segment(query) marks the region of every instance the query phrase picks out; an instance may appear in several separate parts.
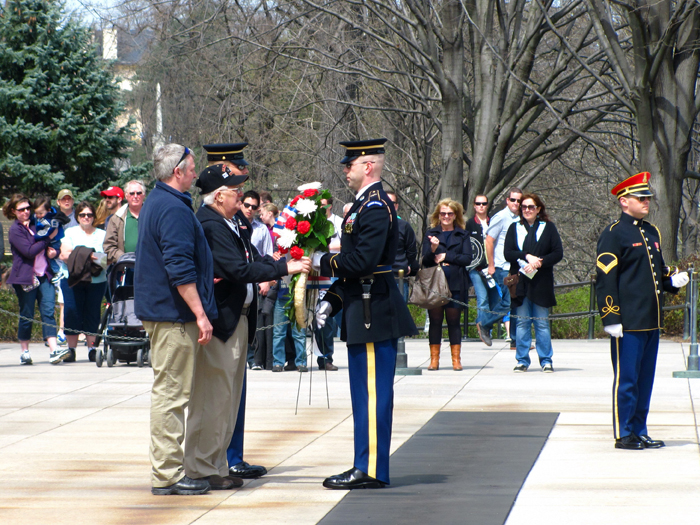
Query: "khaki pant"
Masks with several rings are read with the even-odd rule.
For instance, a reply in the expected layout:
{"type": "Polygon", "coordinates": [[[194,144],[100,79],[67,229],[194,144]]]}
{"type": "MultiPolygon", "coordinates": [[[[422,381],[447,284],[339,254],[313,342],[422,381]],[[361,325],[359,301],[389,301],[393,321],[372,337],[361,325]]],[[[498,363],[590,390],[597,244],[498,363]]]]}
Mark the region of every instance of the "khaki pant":
{"type": "Polygon", "coordinates": [[[198,345],[199,328],[195,322],[187,323],[156,322],[144,321],[143,325],[147,332],[151,341],[150,360],[154,375],[151,399],[150,427],[151,433],[150,458],[152,466],[152,486],[158,488],[166,487],[175,483],[184,477],[184,455],[182,445],[185,435],[185,409],[189,402],[198,345]]]}
{"type": "Polygon", "coordinates": [[[248,321],[246,315],[241,317],[234,333],[225,343],[214,336],[206,346],[200,347],[197,354],[193,389],[188,413],[185,449],[185,470],[188,476],[194,479],[213,475],[228,476],[227,448],[231,440],[241,399],[246,363],[248,340],[248,321]]]}

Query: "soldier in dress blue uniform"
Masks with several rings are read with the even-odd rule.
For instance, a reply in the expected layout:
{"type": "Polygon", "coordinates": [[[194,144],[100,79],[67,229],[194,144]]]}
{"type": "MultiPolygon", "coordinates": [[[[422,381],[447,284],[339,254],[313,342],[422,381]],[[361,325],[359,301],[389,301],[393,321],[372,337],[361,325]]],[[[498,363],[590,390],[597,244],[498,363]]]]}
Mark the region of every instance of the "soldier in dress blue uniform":
{"type": "Polygon", "coordinates": [[[662,254],[660,233],[654,225],[642,219],[648,214],[650,201],[653,196],[649,186],[650,173],[644,172],[628,178],[613,188],[612,193],[618,198],[622,211],[620,219],[607,227],[600,236],[597,247],[597,279],[596,290],[601,319],[605,330],[611,337],[611,354],[614,373],[613,390],[613,426],[616,448],[634,450],[663,447],[665,442],[649,437],[646,423],[654,379],[662,317],[663,292],[675,293],[689,281],[687,273],[665,266],[662,254]]]}
{"type": "Polygon", "coordinates": [[[389,484],[389,461],[393,405],[393,389],[398,337],[418,334],[417,330],[391,272],[399,237],[396,211],[381,184],[386,138],[364,141],[340,142],[346,149],[346,156],[341,160],[349,187],[356,193],[355,201],[343,221],[341,251],[337,254],[315,254],[315,262],[320,268],[321,275],[338,278],[316,308],[317,325],[323,326],[326,318],[342,309],[341,339],[347,342],[350,386],[354,423],[354,464],[352,469],[326,479],[322,485],[334,489],[379,488],[389,484]]]}
{"type": "MultiPolygon", "coordinates": [[[[267,473],[267,469],[262,466],[249,464],[243,460],[245,413],[247,382],[247,377],[244,373],[241,397],[234,433],[227,450],[230,476],[248,479],[255,479],[267,473]]],[[[249,163],[245,160],[243,151],[249,143],[226,143],[208,144],[203,146],[207,154],[208,166],[222,164],[228,167],[235,176],[248,175],[248,167],[249,163]]],[[[241,237],[250,247],[252,232],[252,226],[240,210],[234,217],[239,229],[241,237]]],[[[257,294],[257,287],[253,286],[255,290],[257,294]]],[[[250,334],[251,339],[255,334],[250,334]]]]}

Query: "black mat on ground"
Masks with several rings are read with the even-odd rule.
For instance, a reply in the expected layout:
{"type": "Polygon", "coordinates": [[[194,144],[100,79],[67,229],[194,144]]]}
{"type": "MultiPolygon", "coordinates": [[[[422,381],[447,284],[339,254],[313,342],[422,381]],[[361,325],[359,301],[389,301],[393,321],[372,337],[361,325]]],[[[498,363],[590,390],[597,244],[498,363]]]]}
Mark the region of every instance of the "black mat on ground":
{"type": "Polygon", "coordinates": [[[335,525],[367,523],[431,524],[440,525],[452,524],[499,525],[504,523],[522,485],[538,456],[557,418],[559,413],[439,412],[391,456],[391,486],[381,489],[352,491],[318,523],[325,525],[335,525]]]}

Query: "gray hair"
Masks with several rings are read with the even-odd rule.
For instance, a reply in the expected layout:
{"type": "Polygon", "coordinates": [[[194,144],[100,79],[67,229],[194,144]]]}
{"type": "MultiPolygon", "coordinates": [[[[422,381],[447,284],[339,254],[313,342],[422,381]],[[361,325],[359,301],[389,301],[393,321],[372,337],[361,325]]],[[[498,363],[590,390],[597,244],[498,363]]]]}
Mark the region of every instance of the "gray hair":
{"type": "Polygon", "coordinates": [[[223,185],[222,186],[211,192],[202,195],[203,204],[210,206],[214,204],[215,198],[217,193],[228,190],[233,188],[229,186],[223,185]]]}
{"type": "Polygon", "coordinates": [[[161,181],[168,181],[173,175],[174,169],[186,162],[187,158],[179,162],[186,150],[185,146],[174,143],[170,143],[159,147],[154,151],[154,171],[156,180],[161,181]]]}
{"type": "Polygon", "coordinates": [[[141,187],[141,191],[145,194],[146,194],[146,187],[143,181],[139,180],[129,180],[125,185],[124,190],[125,188],[125,193],[128,192],[128,188],[132,185],[137,185],[141,187]]]}

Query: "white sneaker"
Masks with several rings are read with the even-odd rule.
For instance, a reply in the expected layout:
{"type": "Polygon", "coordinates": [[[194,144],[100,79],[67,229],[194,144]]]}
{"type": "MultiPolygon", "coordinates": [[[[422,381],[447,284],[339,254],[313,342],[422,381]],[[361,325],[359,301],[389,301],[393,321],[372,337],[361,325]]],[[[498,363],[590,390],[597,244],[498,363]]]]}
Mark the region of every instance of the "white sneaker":
{"type": "Polygon", "coordinates": [[[23,365],[32,365],[33,363],[31,356],[29,352],[30,351],[23,351],[20,358],[20,363],[23,365]]]}
{"type": "Polygon", "coordinates": [[[71,355],[71,350],[67,348],[58,348],[50,353],[50,358],[49,360],[51,364],[57,364],[64,360],[71,355]]]}

